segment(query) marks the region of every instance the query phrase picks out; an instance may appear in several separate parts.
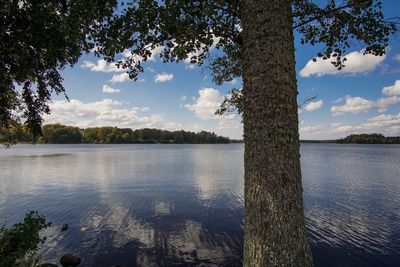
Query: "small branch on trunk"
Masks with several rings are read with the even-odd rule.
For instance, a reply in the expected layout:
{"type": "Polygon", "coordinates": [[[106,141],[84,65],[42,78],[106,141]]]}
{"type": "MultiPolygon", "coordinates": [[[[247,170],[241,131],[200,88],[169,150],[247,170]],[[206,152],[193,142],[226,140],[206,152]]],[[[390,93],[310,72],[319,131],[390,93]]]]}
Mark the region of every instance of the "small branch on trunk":
{"type": "Polygon", "coordinates": [[[316,99],[317,99],[318,95],[315,95],[315,96],[308,98],[307,98],[303,100],[299,102],[301,103],[298,103],[298,109],[301,110],[305,108],[305,106],[316,99]]]}

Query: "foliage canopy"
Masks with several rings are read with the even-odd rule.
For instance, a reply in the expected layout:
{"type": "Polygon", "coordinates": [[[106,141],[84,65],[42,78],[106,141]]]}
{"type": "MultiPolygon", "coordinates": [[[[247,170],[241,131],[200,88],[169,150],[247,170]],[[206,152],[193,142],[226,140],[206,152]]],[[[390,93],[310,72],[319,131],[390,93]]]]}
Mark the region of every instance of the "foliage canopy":
{"type": "Polygon", "coordinates": [[[66,66],[75,64],[83,52],[89,52],[93,45],[88,34],[96,29],[96,24],[102,21],[107,17],[111,15],[117,2],[109,0],[69,1],[64,0],[24,1],[0,0],[0,81],[0,130],[6,128],[22,119],[35,135],[39,133],[42,122],[42,114],[51,112],[48,105],[52,93],[60,94],[66,92],[61,82],[63,81],[60,71],[66,66]]]}

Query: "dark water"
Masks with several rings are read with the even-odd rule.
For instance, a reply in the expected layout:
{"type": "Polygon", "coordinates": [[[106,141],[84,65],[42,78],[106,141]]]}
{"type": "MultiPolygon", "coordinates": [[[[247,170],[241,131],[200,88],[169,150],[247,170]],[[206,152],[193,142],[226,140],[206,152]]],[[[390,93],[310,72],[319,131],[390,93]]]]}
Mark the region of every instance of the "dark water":
{"type": "MultiPolygon", "coordinates": [[[[0,149],[0,217],[9,225],[21,219],[28,209],[38,210],[53,222],[53,227],[45,232],[49,238],[41,252],[43,259],[55,262],[65,253],[74,253],[83,259],[82,266],[108,266],[115,264],[130,266],[241,266],[243,243],[243,146],[239,144],[225,145],[45,145],[31,146],[19,145],[9,150],[0,149]],[[59,233],[59,225],[67,222],[71,227],[65,232],[59,233]]],[[[362,145],[303,144],[301,149],[305,205],[309,238],[317,266],[400,266],[400,146],[362,145]]]]}

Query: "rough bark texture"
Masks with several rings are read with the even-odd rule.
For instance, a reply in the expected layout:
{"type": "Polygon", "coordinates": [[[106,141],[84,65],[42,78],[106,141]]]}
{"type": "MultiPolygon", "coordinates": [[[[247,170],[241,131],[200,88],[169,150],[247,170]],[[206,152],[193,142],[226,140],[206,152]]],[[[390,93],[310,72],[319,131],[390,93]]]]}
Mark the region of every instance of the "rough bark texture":
{"type": "Polygon", "coordinates": [[[245,104],[243,117],[244,127],[245,153],[245,234],[244,265],[253,267],[286,266],[299,266],[303,267],[312,266],[312,257],[306,234],[303,205],[298,132],[297,95],[292,25],[291,0],[243,0],[242,5],[242,15],[244,43],[244,66],[243,71],[244,87],[243,92],[245,104]]]}

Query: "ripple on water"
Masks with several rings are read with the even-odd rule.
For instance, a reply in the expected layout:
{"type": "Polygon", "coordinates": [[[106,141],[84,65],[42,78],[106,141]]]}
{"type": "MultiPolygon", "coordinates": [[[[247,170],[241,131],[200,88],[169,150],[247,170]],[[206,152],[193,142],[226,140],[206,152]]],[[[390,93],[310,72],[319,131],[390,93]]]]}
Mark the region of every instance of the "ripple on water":
{"type": "MultiPolygon", "coordinates": [[[[219,145],[121,145],[63,146],[17,146],[15,150],[0,151],[0,214],[6,216],[8,224],[19,221],[28,208],[38,210],[53,222],[53,226],[44,232],[49,238],[40,252],[44,259],[57,262],[60,256],[66,253],[76,254],[83,259],[82,266],[108,266],[115,264],[132,266],[242,266],[243,234],[243,144],[219,145]],[[59,232],[59,225],[69,223],[69,229],[65,232],[59,232]]],[[[400,146],[366,146],[315,144],[301,144],[304,197],[307,228],[316,266],[397,266],[400,261],[400,165],[400,146]]]]}

